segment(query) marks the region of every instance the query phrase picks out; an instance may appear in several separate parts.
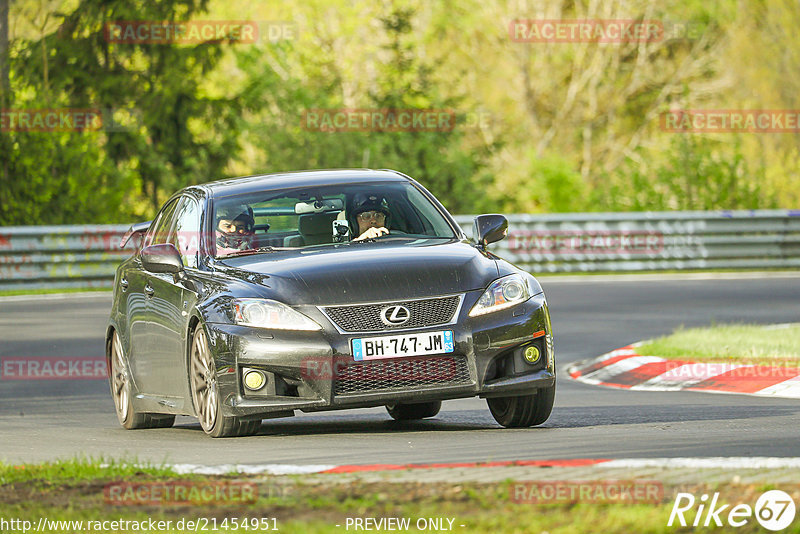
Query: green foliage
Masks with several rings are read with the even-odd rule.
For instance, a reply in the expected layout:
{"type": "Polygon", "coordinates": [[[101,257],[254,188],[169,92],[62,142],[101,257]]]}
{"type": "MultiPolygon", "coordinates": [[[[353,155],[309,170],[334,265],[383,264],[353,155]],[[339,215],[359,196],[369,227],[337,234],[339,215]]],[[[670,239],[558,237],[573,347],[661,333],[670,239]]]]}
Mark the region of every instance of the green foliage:
{"type": "Polygon", "coordinates": [[[498,199],[503,207],[503,211],[518,212],[575,212],[582,211],[586,208],[587,187],[579,173],[572,166],[570,162],[561,157],[555,156],[538,157],[532,154],[529,158],[528,170],[526,178],[516,184],[516,190],[498,199]]]}
{"type": "Polygon", "coordinates": [[[260,151],[256,169],[267,171],[313,168],[337,168],[362,167],[395,169],[414,177],[433,192],[454,213],[467,213],[475,210],[482,196],[477,193],[491,179],[481,172],[488,152],[465,150],[461,143],[463,137],[461,124],[450,131],[320,131],[303,126],[304,113],[315,110],[362,109],[416,109],[457,110],[458,97],[442,97],[433,81],[436,68],[417,57],[412,24],[413,12],[397,8],[380,21],[386,34],[381,47],[388,61],[378,64],[378,82],[356,107],[346,105],[341,97],[344,80],[327,74],[332,68],[325,57],[304,58],[300,72],[293,73],[288,79],[280,73],[292,73],[292,59],[297,53],[291,43],[273,47],[269,50],[251,49],[237,54],[239,66],[248,76],[248,85],[242,94],[247,107],[255,112],[255,119],[249,121],[250,140],[260,151]]]}
{"type": "Polygon", "coordinates": [[[641,150],[637,155],[637,160],[627,159],[615,177],[606,176],[608,182],[606,187],[596,189],[592,205],[595,209],[605,211],[752,209],[777,207],[775,198],[762,188],[764,168],[748,162],[738,141],[721,141],[698,135],[682,134],[673,138],[665,155],[641,150]]]}
{"type": "Polygon", "coordinates": [[[510,2],[396,0],[388,3],[335,0],[251,4],[242,0],[60,0],[41,4],[13,2],[9,52],[11,94],[6,109],[90,108],[114,110],[123,116],[119,128],[77,132],[0,132],[0,225],[118,222],[148,218],[167,197],[180,187],[234,175],[301,169],[355,167],[394,168],[421,181],[454,213],[704,209],[794,207],[799,199],[797,135],[764,133],[699,135],[664,132],[659,126],[659,113],[669,109],[798,109],[800,6],[795,0],[760,2],[677,0],[655,3],[646,0],[562,1],[529,13],[510,2]],[[299,26],[294,39],[243,46],[214,41],[197,44],[122,44],[108,42],[103,31],[107,21],[244,19],[287,20],[299,26]],[[663,20],[667,38],[646,43],[520,43],[508,38],[509,19],[534,18],[663,20]],[[322,132],[303,126],[304,112],[341,109],[453,109],[461,119],[453,131],[322,132]],[[485,125],[466,125],[465,116],[478,110],[490,118],[485,125]]]}
{"type": "Polygon", "coordinates": [[[120,221],[118,212],[130,207],[126,197],[127,192],[137,188],[137,177],[127,168],[118,169],[103,150],[99,141],[101,134],[86,132],[11,132],[3,134],[2,145],[9,148],[1,163],[9,179],[1,178],[0,197],[0,225],[62,224],[66,222],[83,223],[115,223],[120,221]]]}
{"type": "Polygon", "coordinates": [[[0,224],[16,224],[120,221],[151,214],[176,188],[219,177],[237,145],[239,109],[235,98],[210,98],[203,86],[204,76],[214,68],[222,54],[222,43],[204,43],[194,46],[167,46],[109,43],[104,34],[105,22],[121,20],[182,20],[206,9],[206,0],[163,1],[140,6],[124,0],[99,3],[94,0],[82,0],[74,12],[64,15],[60,28],[37,42],[25,42],[12,62],[14,91],[17,96],[11,107],[16,109],[89,108],[108,110],[132,110],[135,120],[121,128],[105,128],[98,132],[68,132],[10,133],[3,142],[9,147],[8,176],[3,189],[4,205],[0,214],[0,224]],[[150,199],[149,207],[140,201],[145,196],[150,199]]]}

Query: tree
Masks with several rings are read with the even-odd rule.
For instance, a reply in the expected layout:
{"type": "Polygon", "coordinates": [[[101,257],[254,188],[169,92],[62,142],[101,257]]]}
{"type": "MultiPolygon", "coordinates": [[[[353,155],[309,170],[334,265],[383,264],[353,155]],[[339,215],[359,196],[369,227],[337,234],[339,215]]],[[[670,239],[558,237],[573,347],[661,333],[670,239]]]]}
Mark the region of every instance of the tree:
{"type": "MultiPolygon", "coordinates": [[[[459,96],[442,96],[435,79],[435,66],[420,58],[414,30],[416,11],[410,8],[394,7],[377,18],[376,26],[382,31],[372,36],[379,44],[369,57],[370,83],[348,88],[350,81],[340,74],[345,68],[335,56],[299,49],[293,43],[248,50],[239,54],[239,66],[248,73],[249,85],[243,93],[245,104],[255,114],[247,119],[262,159],[255,166],[263,171],[310,168],[365,167],[397,169],[419,180],[453,211],[461,213],[475,211],[485,196],[481,193],[489,179],[483,169],[488,152],[464,149],[462,124],[449,131],[393,131],[339,132],[317,131],[302,126],[302,116],[310,110],[352,108],[376,110],[404,110],[411,109],[458,110],[459,96]]],[[[331,48],[340,46],[335,40],[326,41],[325,29],[313,33],[331,48]]]]}
{"type": "Polygon", "coordinates": [[[48,213],[61,222],[85,221],[85,210],[71,210],[65,199],[65,184],[76,181],[93,194],[94,203],[100,203],[106,212],[97,214],[102,219],[123,220],[151,215],[169,193],[185,185],[219,178],[236,151],[240,111],[236,98],[212,97],[203,82],[223,54],[224,42],[206,42],[195,45],[126,44],[109,42],[104,31],[107,22],[123,20],[179,21],[188,19],[206,9],[206,0],[175,0],[139,5],[123,0],[104,2],[82,0],[73,12],[59,15],[62,21],[59,29],[36,42],[26,42],[13,59],[14,79],[19,80],[16,92],[27,96],[16,101],[19,108],[92,108],[104,110],[106,125],[112,114],[128,111],[135,120],[96,133],[80,132],[13,133],[14,147],[7,162],[15,169],[11,195],[14,206],[3,206],[0,223],[28,220],[31,211],[48,213]],[[29,160],[28,154],[37,154],[37,164],[29,160]],[[120,214],[109,210],[109,205],[119,208],[120,214]],[[139,201],[143,197],[149,198],[149,206],[139,201]]]}

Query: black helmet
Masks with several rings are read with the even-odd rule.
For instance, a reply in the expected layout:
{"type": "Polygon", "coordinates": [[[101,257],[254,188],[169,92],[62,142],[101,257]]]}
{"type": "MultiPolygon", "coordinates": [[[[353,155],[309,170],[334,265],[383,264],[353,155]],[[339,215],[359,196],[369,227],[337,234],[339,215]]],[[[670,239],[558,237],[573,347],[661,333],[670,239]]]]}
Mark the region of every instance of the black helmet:
{"type": "Polygon", "coordinates": [[[217,237],[216,242],[219,247],[238,249],[246,249],[250,248],[255,224],[253,210],[249,206],[235,205],[221,208],[216,211],[216,229],[217,237]],[[223,220],[245,223],[245,233],[233,232],[224,232],[219,229],[219,222],[223,220]]]}
{"type": "Polygon", "coordinates": [[[373,194],[369,194],[357,193],[353,199],[351,212],[354,216],[366,211],[379,211],[388,216],[390,214],[388,202],[386,201],[385,197],[373,194]]]}
{"type": "Polygon", "coordinates": [[[359,214],[368,211],[376,211],[384,213],[386,217],[385,225],[388,229],[391,212],[390,214],[389,205],[385,197],[377,194],[362,193],[358,193],[354,195],[349,215],[349,221],[354,235],[358,236],[359,226],[356,219],[359,214]]]}
{"type": "Polygon", "coordinates": [[[238,206],[231,206],[218,209],[216,213],[216,221],[217,226],[221,220],[238,221],[242,221],[246,223],[247,232],[253,232],[255,220],[254,222],[253,210],[248,206],[236,205],[238,206]]]}

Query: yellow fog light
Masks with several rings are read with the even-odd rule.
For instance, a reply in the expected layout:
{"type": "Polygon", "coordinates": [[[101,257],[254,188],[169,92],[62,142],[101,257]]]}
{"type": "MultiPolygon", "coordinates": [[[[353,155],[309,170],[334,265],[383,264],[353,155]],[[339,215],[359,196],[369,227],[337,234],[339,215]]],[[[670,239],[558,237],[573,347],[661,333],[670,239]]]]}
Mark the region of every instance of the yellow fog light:
{"type": "Polygon", "coordinates": [[[262,388],[266,382],[266,378],[261,371],[254,370],[250,370],[245,372],[244,377],[244,383],[246,388],[253,391],[258,390],[262,388]]]}
{"type": "Polygon", "coordinates": [[[539,349],[535,346],[530,346],[525,349],[524,357],[527,362],[532,364],[537,362],[540,358],[540,353],[539,349]]]}

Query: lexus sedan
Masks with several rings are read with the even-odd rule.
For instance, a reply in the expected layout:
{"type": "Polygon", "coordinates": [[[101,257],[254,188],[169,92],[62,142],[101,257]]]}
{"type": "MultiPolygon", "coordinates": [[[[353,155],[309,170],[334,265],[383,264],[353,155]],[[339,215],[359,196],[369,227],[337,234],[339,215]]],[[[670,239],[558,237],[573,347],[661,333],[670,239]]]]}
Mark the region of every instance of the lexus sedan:
{"type": "Polygon", "coordinates": [[[118,267],[106,341],[110,386],[120,424],[126,429],[170,427],[178,414],[197,417],[204,432],[215,437],[255,434],[264,418],[284,417],[303,412],[383,406],[394,420],[431,418],[439,412],[442,400],[478,396],[486,399],[493,418],[503,427],[526,427],[543,423],[551,413],[555,392],[553,337],[545,295],[535,277],[489,252],[486,246],[507,236],[508,222],[501,214],[477,216],[471,240],[436,198],[414,179],[391,170],[321,170],[247,177],[187,187],[170,198],[152,221],[133,225],[121,241],[137,243],[134,254],[118,267]]]}

